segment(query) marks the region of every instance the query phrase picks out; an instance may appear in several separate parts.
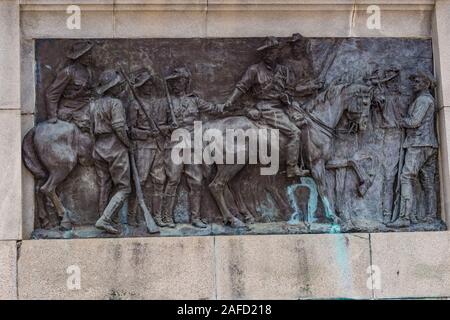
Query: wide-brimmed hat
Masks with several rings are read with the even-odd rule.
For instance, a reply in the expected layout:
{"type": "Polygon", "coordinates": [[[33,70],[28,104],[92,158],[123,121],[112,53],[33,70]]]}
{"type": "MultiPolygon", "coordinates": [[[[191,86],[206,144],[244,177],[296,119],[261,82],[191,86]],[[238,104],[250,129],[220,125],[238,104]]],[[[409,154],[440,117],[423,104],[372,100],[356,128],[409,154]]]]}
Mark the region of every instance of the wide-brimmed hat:
{"type": "Polygon", "coordinates": [[[102,72],[99,78],[99,85],[96,90],[98,94],[102,94],[108,90],[109,89],[123,82],[124,80],[120,73],[117,70],[111,69],[102,72]]]}
{"type": "Polygon", "coordinates": [[[175,68],[171,74],[166,77],[165,76],[165,80],[172,80],[180,78],[188,78],[188,80],[191,76],[191,75],[190,71],[187,68],[183,67],[179,67],[181,68],[175,68]]]}
{"type": "Polygon", "coordinates": [[[277,48],[280,46],[280,42],[274,37],[267,37],[265,40],[264,44],[260,47],[255,50],[260,51],[262,51],[273,48],[277,48]]]}
{"type": "Polygon", "coordinates": [[[74,43],[73,43],[70,47],[66,52],[66,56],[71,59],[73,60],[77,59],[86,53],[90,50],[91,50],[94,45],[95,44],[91,41],[78,41],[74,43]]]}
{"type": "Polygon", "coordinates": [[[300,41],[303,41],[307,38],[303,37],[300,33],[294,33],[290,39],[286,41],[289,42],[287,43],[293,44],[300,41]]]}
{"type": "Polygon", "coordinates": [[[133,87],[137,88],[141,86],[153,78],[152,74],[148,68],[142,68],[132,72],[131,73],[129,77],[130,82],[133,87]]]}
{"type": "Polygon", "coordinates": [[[417,72],[409,76],[411,77],[408,77],[412,80],[416,79],[417,78],[422,78],[428,80],[430,83],[430,87],[433,88],[437,85],[435,77],[432,74],[432,73],[426,70],[418,70],[417,72]]]}

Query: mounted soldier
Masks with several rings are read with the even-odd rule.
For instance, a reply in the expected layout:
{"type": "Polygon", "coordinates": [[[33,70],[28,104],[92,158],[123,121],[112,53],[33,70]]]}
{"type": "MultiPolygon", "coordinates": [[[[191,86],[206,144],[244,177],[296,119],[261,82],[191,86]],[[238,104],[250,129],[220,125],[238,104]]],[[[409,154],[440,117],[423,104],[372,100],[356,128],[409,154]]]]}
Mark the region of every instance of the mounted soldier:
{"type": "Polygon", "coordinates": [[[317,94],[318,90],[322,89],[324,83],[322,79],[318,79],[313,66],[311,54],[311,45],[309,39],[304,37],[300,33],[295,33],[288,41],[290,48],[291,58],[286,60],[285,64],[288,68],[290,74],[289,77],[290,85],[292,89],[291,93],[299,104],[303,105],[317,94]]]}
{"type": "Polygon", "coordinates": [[[287,67],[278,63],[280,44],[278,40],[274,37],[268,37],[263,45],[256,50],[262,54],[262,61],[249,67],[235,87],[234,91],[223,106],[223,109],[228,108],[237,102],[238,99],[245,94],[249,93],[256,99],[256,108],[249,112],[249,116],[254,120],[263,120],[268,126],[281,131],[289,140],[286,153],[287,177],[291,178],[306,175],[308,171],[300,169],[299,165],[300,137],[301,131],[290,119],[286,111],[290,106],[292,102],[289,93],[289,85],[291,82],[289,78],[289,71],[287,67]]]}
{"type": "Polygon", "coordinates": [[[70,64],[58,72],[56,77],[46,91],[47,116],[50,123],[55,123],[58,119],[76,124],[82,131],[89,131],[89,103],[92,96],[93,80],[93,74],[90,68],[92,57],[91,55],[94,44],[90,41],[79,41],[74,43],[66,53],[66,57],[70,60],[70,64]]]}

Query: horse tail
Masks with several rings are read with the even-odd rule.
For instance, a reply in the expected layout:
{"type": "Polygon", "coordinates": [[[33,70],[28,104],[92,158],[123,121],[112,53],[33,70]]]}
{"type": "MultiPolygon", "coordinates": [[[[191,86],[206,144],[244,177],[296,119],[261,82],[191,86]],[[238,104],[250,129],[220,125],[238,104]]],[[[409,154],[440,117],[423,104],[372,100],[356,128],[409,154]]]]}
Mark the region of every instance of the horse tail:
{"type": "Polygon", "coordinates": [[[34,138],[35,128],[31,128],[23,138],[22,147],[22,158],[25,166],[33,175],[36,179],[46,178],[48,175],[40,160],[39,159],[34,146],[34,138]]]}

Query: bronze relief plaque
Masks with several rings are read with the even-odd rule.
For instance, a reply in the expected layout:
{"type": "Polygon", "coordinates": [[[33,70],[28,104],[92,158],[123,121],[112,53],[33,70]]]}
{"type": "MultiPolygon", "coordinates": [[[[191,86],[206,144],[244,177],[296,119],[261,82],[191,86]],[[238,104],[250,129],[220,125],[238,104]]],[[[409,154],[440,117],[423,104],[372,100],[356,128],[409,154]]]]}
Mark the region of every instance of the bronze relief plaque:
{"type": "Polygon", "coordinates": [[[434,99],[435,80],[432,73],[433,62],[431,40],[394,38],[308,38],[295,34],[287,38],[139,39],[46,39],[36,40],[36,124],[23,139],[23,162],[35,178],[35,238],[65,238],[253,234],[276,234],[444,230],[439,207],[438,144],[436,129],[437,106],[434,99]]]}

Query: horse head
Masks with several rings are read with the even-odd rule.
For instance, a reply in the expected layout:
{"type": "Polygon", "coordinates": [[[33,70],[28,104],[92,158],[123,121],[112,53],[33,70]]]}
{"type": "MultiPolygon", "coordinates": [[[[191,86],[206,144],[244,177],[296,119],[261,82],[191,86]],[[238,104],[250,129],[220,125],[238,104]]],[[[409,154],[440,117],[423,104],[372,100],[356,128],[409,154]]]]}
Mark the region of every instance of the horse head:
{"type": "Polygon", "coordinates": [[[342,91],[346,93],[346,99],[344,101],[346,109],[346,114],[349,121],[356,125],[356,130],[366,130],[369,122],[371,104],[372,96],[372,91],[370,87],[363,84],[354,83],[356,84],[350,84],[347,88],[342,91]]]}

